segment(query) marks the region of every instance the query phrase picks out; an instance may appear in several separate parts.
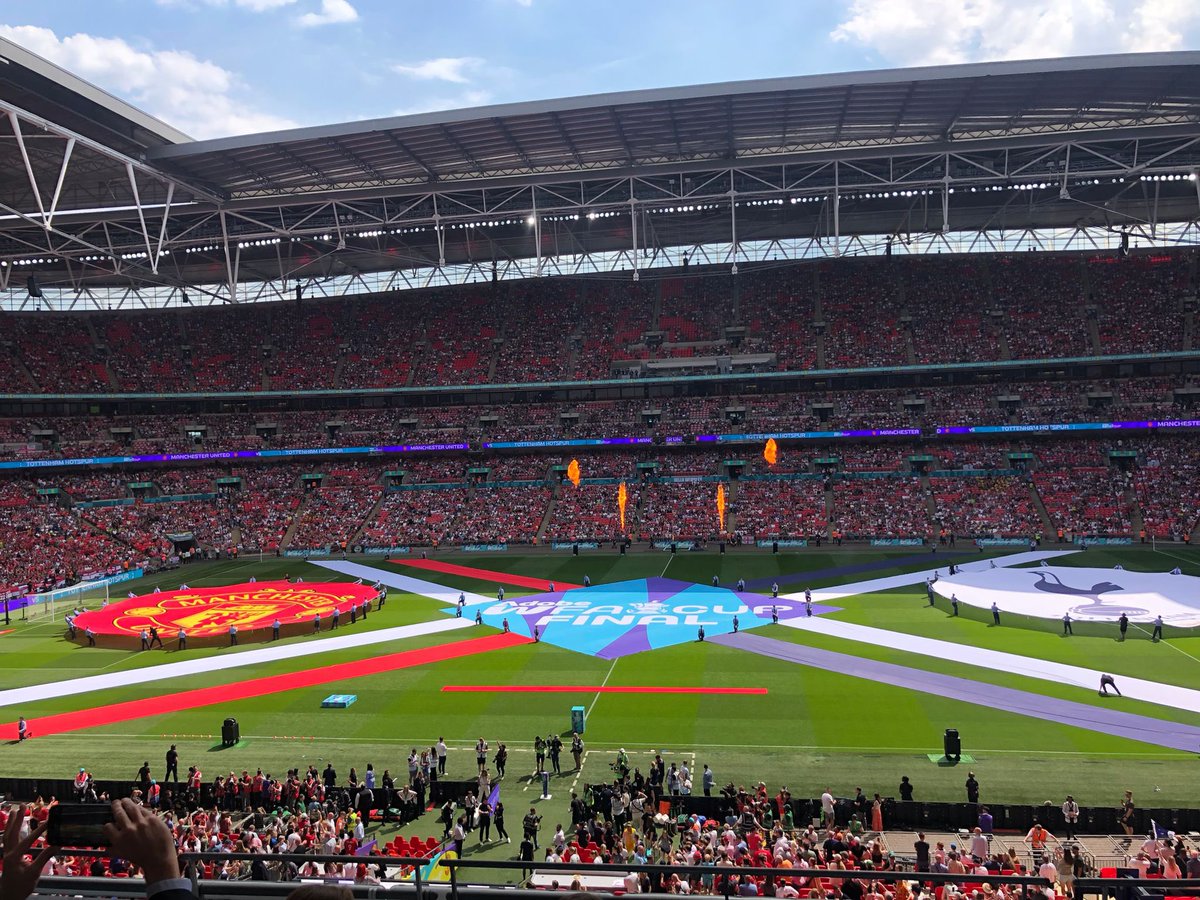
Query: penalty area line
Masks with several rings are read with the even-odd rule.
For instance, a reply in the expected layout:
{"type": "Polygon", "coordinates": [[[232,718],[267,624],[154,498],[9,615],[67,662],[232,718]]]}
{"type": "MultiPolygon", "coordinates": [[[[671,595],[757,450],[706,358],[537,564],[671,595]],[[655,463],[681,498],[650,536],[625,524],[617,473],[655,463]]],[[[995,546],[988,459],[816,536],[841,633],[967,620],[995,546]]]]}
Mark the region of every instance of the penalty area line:
{"type": "Polygon", "coordinates": [[[598,690],[596,692],[591,703],[586,711],[586,715],[590,716],[604,688],[606,687],[620,657],[613,659],[610,668],[598,690]]]}
{"type": "MultiPolygon", "coordinates": [[[[1171,642],[1161,638],[1158,643],[1166,646],[1199,663],[1200,659],[1193,655],[1172,644],[1171,642]]],[[[1136,623],[1132,623],[1134,628],[1144,634],[1150,635],[1152,633],[1136,623]]]]}
{"type": "Polygon", "coordinates": [[[1153,551],[1172,558],[1184,563],[1191,565],[1196,564],[1197,560],[1195,559],[1190,559],[1168,551],[1159,549],[1156,543],[1152,548],[1153,551]]]}

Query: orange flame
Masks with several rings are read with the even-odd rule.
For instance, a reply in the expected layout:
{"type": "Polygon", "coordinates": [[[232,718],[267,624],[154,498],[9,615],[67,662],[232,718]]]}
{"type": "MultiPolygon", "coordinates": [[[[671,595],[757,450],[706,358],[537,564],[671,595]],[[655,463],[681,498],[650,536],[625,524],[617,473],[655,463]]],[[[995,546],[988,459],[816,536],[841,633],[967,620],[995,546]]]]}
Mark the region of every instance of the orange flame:
{"type": "Polygon", "coordinates": [[[723,484],[718,484],[716,499],[716,504],[719,522],[719,529],[723,532],[725,528],[725,515],[726,507],[725,490],[723,484]]]}
{"type": "Polygon", "coordinates": [[[764,458],[769,465],[776,465],[778,458],[778,448],[775,438],[769,438],[766,443],[763,452],[764,458]]]}
{"type": "Polygon", "coordinates": [[[619,485],[617,499],[620,517],[620,525],[622,533],[625,533],[626,521],[625,517],[627,500],[627,491],[625,483],[622,481],[619,485]]]}
{"type": "Polygon", "coordinates": [[[577,459],[572,459],[567,468],[567,479],[578,489],[580,482],[580,466],[577,459]]]}

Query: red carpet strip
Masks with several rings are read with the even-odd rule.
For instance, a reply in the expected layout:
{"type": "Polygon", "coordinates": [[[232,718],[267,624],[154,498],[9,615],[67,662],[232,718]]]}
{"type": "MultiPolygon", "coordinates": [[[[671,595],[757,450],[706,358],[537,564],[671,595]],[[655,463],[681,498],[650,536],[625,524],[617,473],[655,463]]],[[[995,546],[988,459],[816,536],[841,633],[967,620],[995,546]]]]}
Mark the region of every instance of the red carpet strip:
{"type": "Polygon", "coordinates": [[[488,685],[484,686],[462,685],[447,685],[442,687],[442,692],[505,692],[528,693],[633,693],[668,694],[715,694],[738,695],[765,695],[769,692],[766,688],[732,687],[662,686],[599,686],[577,685],[488,685]]]}
{"type": "MultiPolygon", "coordinates": [[[[339,681],[351,681],[376,674],[454,659],[530,642],[528,638],[509,632],[482,637],[301,671],[232,683],[43,717],[29,719],[29,729],[37,737],[98,727],[149,716],[177,712],[220,703],[241,700],[339,681]]],[[[0,724],[0,735],[16,735],[16,722],[0,724]]]]}
{"type": "Polygon", "coordinates": [[[562,582],[551,582],[544,579],[426,559],[390,559],[392,563],[424,570],[463,576],[513,586],[549,591],[552,583],[556,590],[580,589],[581,585],[562,582]]]}

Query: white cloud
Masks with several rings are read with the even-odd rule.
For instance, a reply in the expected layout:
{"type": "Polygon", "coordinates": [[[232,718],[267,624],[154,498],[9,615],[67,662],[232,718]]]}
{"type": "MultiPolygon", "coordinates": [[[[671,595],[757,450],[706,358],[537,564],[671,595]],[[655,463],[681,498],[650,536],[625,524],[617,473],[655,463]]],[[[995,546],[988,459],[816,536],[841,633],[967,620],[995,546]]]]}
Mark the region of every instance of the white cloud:
{"type": "Polygon", "coordinates": [[[422,80],[438,80],[461,84],[470,83],[469,72],[478,69],[485,61],[479,57],[443,57],[426,60],[415,64],[394,64],[391,69],[399,74],[422,80]]]}
{"type": "Polygon", "coordinates": [[[889,63],[901,65],[936,65],[985,60],[1030,59],[1105,53],[1179,49],[1189,25],[1200,20],[1200,5],[1188,0],[1060,0],[1052,5],[1039,0],[851,0],[845,15],[830,36],[836,41],[856,44],[873,51],[889,63]]]}
{"type": "Polygon", "coordinates": [[[358,13],[354,6],[347,0],[321,0],[319,12],[306,13],[298,18],[298,24],[305,27],[310,27],[351,22],[358,19],[358,13]]]}
{"type": "Polygon", "coordinates": [[[411,105],[394,110],[393,115],[398,116],[413,115],[435,111],[471,108],[486,105],[492,101],[493,97],[492,93],[486,90],[468,90],[456,95],[426,98],[411,105]]]}
{"type": "Polygon", "coordinates": [[[80,33],[59,38],[50,28],[0,25],[0,35],[126,100],[198,138],[250,133],[293,127],[295,123],[286,118],[245,106],[239,96],[239,83],[233,73],[210,61],[199,59],[187,52],[171,50],[146,51],[135,48],[120,38],[109,38],[80,33]]]}

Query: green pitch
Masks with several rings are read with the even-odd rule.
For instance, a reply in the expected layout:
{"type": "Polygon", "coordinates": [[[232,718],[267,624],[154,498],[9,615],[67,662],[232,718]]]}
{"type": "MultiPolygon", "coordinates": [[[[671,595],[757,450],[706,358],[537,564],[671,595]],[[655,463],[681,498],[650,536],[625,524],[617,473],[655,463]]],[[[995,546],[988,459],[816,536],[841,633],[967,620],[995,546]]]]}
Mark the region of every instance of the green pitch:
{"type": "MultiPolygon", "coordinates": [[[[197,763],[206,776],[260,767],[272,773],[332,760],[341,775],[370,763],[404,777],[407,752],[445,736],[451,747],[449,774],[466,778],[474,772],[473,742],[480,736],[510,746],[509,772],[501,791],[512,826],[540,792],[531,782],[534,735],[568,731],[571,705],[588,707],[587,754],[582,771],[551,778],[552,800],[541,803],[547,827],[566,820],[570,789],[606,778],[617,748],[630,750],[632,765],[646,768],[655,750],[694,769],[710,764],[718,782],[785,784],[798,796],[864,791],[894,797],[901,774],[913,779],[918,800],[964,800],[965,769],[931,764],[945,727],[958,727],[986,802],[1059,803],[1069,791],[1083,804],[1115,805],[1128,788],[1141,805],[1197,805],[1196,755],[1160,747],[754,655],[709,643],[692,643],[628,656],[611,662],[538,643],[430,665],[71,733],[0,745],[0,770],[11,776],[70,777],[81,764],[102,778],[133,778],[143,759],[160,775],[167,743],[179,744],[182,769],[197,763]],[[442,693],[446,684],[664,685],[766,687],[767,696],[615,694],[442,693]],[[240,721],[244,740],[234,748],[220,749],[219,722],[230,714],[240,721]],[[320,709],[321,698],[334,693],[357,693],[358,703],[345,710],[320,709]]],[[[1200,636],[1174,635],[1157,645],[1135,629],[1124,644],[1105,634],[1062,638],[1051,627],[1001,627],[927,606],[921,586],[837,600],[833,618],[988,648],[1200,688],[1200,636]]],[[[764,551],[661,553],[438,555],[448,561],[578,584],[586,573],[594,583],[658,576],[707,584],[715,573],[724,583],[887,560],[885,568],[786,587],[784,592],[895,574],[929,566],[929,553],[812,548],[775,557],[764,551]]],[[[63,640],[61,617],[23,622],[17,617],[0,640],[0,690],[217,654],[235,654],[261,645],[148,653],[84,648],[63,640]]],[[[0,722],[40,716],[338,663],[491,633],[478,628],[195,676],[183,684],[157,682],[0,709],[0,722]]],[[[759,629],[774,638],[992,683],[1086,704],[1109,703],[1088,690],[776,626],[759,629]]],[[[301,574],[307,582],[342,578],[317,566],[289,561],[198,564],[119,587],[142,593],[187,581],[193,588],[301,574]]],[[[1179,564],[1187,574],[1200,575],[1200,553],[1178,546],[1165,552],[1136,548],[1090,550],[1055,563],[1163,571],[1179,564]]],[[[393,591],[383,612],[372,613],[366,628],[375,629],[442,618],[434,600],[393,591]]],[[[490,582],[408,569],[405,574],[490,595],[496,587],[490,582]]],[[[1127,700],[1127,711],[1199,726],[1200,715],[1127,700]]],[[[515,852],[513,844],[482,852],[507,858],[515,852]]],[[[431,820],[406,829],[424,834],[436,829],[431,820]]]]}

